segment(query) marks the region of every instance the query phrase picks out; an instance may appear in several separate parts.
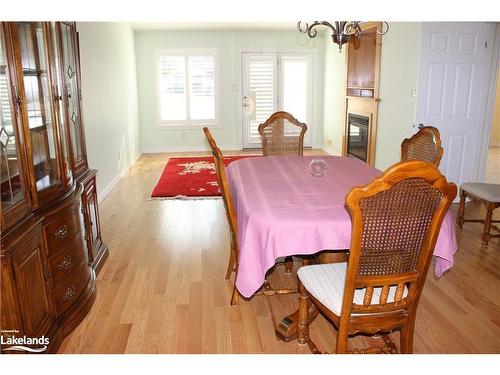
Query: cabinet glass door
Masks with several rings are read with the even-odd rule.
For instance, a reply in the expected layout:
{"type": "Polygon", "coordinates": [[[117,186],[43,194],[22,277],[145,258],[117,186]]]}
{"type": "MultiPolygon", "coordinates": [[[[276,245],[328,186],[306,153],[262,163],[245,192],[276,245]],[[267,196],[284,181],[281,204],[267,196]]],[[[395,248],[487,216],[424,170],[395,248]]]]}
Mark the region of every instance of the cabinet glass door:
{"type": "Polygon", "coordinates": [[[67,129],[67,117],[64,105],[63,95],[65,83],[63,77],[64,72],[62,71],[60,51],[57,47],[59,44],[56,29],[56,23],[52,22],[51,25],[51,33],[54,53],[53,70],[53,75],[55,84],[53,86],[53,92],[55,99],[55,106],[57,119],[59,123],[59,128],[61,136],[61,148],[63,164],[63,177],[65,174],[67,184],[71,183],[72,180],[69,151],[68,147],[69,141],[69,135],[67,129]]]}
{"type": "Polygon", "coordinates": [[[46,33],[42,22],[19,22],[17,26],[17,35],[21,61],[25,95],[28,126],[31,140],[31,151],[37,191],[41,191],[61,183],[61,178],[58,163],[58,136],[55,121],[53,115],[49,77],[48,60],[49,59],[46,42],[46,33]]]}
{"type": "Polygon", "coordinates": [[[16,88],[10,83],[7,56],[3,30],[0,24],[0,180],[1,202],[1,211],[4,212],[15,206],[25,199],[24,183],[22,175],[21,164],[19,152],[19,140],[16,127],[16,101],[20,101],[19,95],[16,91],[16,88]]]}
{"type": "Polygon", "coordinates": [[[78,170],[85,162],[83,134],[79,99],[78,72],[76,48],[74,36],[74,26],[60,22],[62,53],[62,70],[65,84],[64,93],[66,101],[67,115],[67,119],[69,128],[71,143],[71,152],[73,163],[73,170],[78,170]]]}

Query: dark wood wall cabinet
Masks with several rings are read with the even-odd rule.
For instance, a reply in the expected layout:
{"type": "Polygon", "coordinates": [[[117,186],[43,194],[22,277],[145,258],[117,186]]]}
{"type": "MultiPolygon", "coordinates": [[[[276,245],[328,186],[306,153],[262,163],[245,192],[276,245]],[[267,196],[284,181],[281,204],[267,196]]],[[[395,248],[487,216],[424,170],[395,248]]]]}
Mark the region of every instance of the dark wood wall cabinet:
{"type": "Polygon", "coordinates": [[[2,352],[9,353],[9,338],[25,336],[35,338],[45,337],[50,340],[46,352],[55,352],[65,336],[81,322],[94,302],[96,293],[96,275],[107,258],[108,250],[101,237],[96,187],[96,171],[88,168],[81,107],[81,83],[76,25],[71,22],[0,22],[0,126],[1,243],[0,258],[0,334],[3,339],[2,352]]]}

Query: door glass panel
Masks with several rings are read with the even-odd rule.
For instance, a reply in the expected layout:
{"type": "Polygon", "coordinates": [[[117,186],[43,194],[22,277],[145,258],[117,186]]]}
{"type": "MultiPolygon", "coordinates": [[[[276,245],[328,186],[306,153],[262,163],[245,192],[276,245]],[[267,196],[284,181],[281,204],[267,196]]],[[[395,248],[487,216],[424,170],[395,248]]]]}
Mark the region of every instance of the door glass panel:
{"type": "Polygon", "coordinates": [[[79,108],[79,103],[76,60],[75,53],[75,48],[72,30],[70,26],[61,23],[61,32],[63,52],[63,69],[64,79],[66,86],[66,91],[68,110],[69,127],[70,133],[73,162],[76,165],[83,161],[83,152],[81,132],[81,124],[79,108]]]}
{"type": "Polygon", "coordinates": [[[311,55],[307,54],[284,54],[280,56],[280,67],[281,71],[280,76],[280,109],[290,113],[300,121],[305,123],[310,127],[305,135],[304,143],[307,147],[311,145],[312,123],[311,125],[312,103],[312,83],[313,79],[312,72],[312,68],[313,60],[311,55]]]}
{"type": "Polygon", "coordinates": [[[23,193],[19,165],[17,136],[15,127],[14,110],[12,102],[9,96],[11,92],[7,78],[7,60],[2,28],[0,28],[0,186],[2,211],[8,209],[25,198],[23,193]]]}
{"type": "Polygon", "coordinates": [[[308,68],[307,61],[303,59],[289,59],[283,58],[283,83],[283,110],[289,112],[301,122],[305,122],[307,119],[307,99],[308,77],[308,68]]]}
{"type": "Polygon", "coordinates": [[[41,22],[27,23],[23,22],[17,24],[19,43],[24,81],[26,104],[31,141],[33,162],[35,168],[36,186],[38,192],[58,183],[60,179],[58,167],[56,147],[57,141],[54,120],[52,116],[48,69],[48,58],[45,40],[45,31],[41,22]]]}
{"type": "Polygon", "coordinates": [[[61,77],[62,72],[61,71],[60,59],[57,38],[57,34],[55,31],[55,23],[52,23],[52,33],[54,49],[54,61],[55,79],[56,83],[54,96],[55,95],[59,98],[56,102],[56,107],[58,120],[60,125],[61,141],[61,145],[64,168],[64,173],[68,174],[70,170],[69,161],[68,148],[67,139],[68,141],[66,122],[65,113],[63,110],[63,102],[61,98],[63,90],[63,83],[61,77]]]}
{"type": "Polygon", "coordinates": [[[89,201],[89,216],[91,228],[92,236],[92,241],[93,245],[97,240],[99,235],[98,227],[97,208],[95,200],[96,196],[92,194],[92,198],[89,201]]]}

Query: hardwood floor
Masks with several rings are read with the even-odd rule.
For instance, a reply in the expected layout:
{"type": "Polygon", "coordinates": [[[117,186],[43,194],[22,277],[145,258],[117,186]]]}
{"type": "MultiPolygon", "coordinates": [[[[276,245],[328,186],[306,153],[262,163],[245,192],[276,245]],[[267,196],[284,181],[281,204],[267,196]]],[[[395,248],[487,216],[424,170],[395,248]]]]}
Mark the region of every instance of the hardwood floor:
{"type": "MultiPolygon", "coordinates": [[[[229,252],[229,234],[222,200],[149,200],[150,194],[170,154],[149,154],[141,157],[100,206],[104,241],[110,246],[110,255],[98,278],[98,293],[96,301],[88,316],[62,344],[60,352],[65,353],[310,353],[307,347],[299,346],[297,342],[285,343],[275,338],[274,327],[281,318],[294,310],[299,303],[296,295],[266,297],[258,296],[247,301],[241,298],[237,306],[229,306],[232,283],[223,280],[229,252]]],[[[500,239],[492,239],[488,248],[481,248],[481,224],[466,223],[463,230],[457,230],[459,249],[455,257],[455,266],[438,280],[429,272],[417,315],[414,343],[415,353],[500,353],[500,239]]],[[[335,331],[327,320],[320,316],[311,326],[311,335],[321,350],[332,351],[335,340],[335,331]]],[[[282,267],[277,267],[270,280],[281,285],[294,284],[297,276],[286,276],[282,267]]],[[[467,208],[467,216],[484,215],[483,208],[472,202],[467,208]]],[[[349,341],[356,346],[362,346],[373,338],[355,337],[349,341]]],[[[398,343],[398,332],[391,334],[394,342],[398,343]]],[[[500,209],[494,215],[500,219],[500,209]]]]}

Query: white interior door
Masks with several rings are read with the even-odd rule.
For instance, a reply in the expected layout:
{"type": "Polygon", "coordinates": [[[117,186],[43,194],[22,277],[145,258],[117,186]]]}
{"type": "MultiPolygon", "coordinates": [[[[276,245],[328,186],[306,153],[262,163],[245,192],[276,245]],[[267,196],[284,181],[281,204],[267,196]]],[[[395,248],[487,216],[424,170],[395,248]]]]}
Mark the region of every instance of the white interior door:
{"type": "Polygon", "coordinates": [[[269,118],[271,114],[279,110],[283,110],[290,113],[300,121],[306,123],[309,127],[304,140],[304,146],[311,146],[312,134],[312,93],[313,71],[313,54],[287,53],[242,53],[242,103],[243,107],[242,116],[242,134],[243,138],[242,142],[243,148],[261,148],[261,140],[258,131],[258,126],[269,118]]]}
{"type": "Polygon", "coordinates": [[[479,162],[485,111],[486,107],[487,81],[490,70],[492,51],[492,44],[490,40],[490,25],[486,23],[457,22],[451,23],[423,23],[417,102],[416,123],[434,126],[440,131],[444,153],[440,165],[440,169],[447,179],[458,184],[476,179],[479,162]]]}

